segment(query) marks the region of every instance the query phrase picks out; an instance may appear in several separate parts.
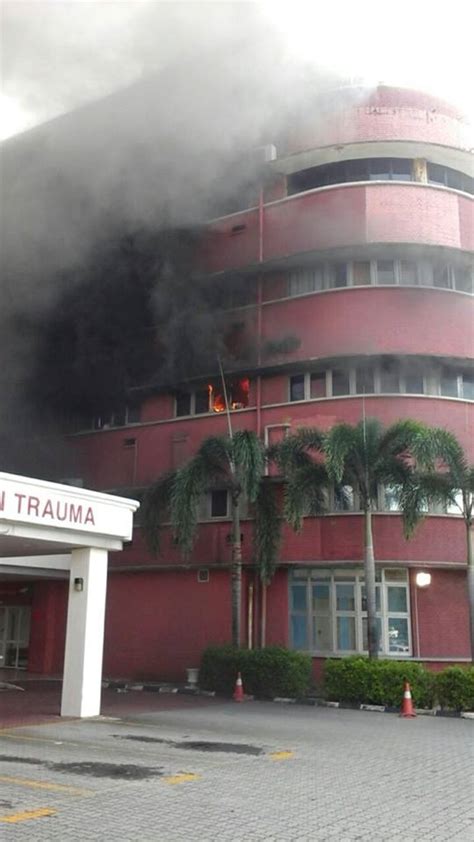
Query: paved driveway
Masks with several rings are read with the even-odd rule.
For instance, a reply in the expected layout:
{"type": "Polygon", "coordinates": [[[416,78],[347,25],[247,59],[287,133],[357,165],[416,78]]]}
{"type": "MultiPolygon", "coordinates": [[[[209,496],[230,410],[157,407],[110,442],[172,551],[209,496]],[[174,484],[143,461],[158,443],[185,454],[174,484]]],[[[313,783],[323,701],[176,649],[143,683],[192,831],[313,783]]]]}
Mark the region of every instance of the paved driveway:
{"type": "Polygon", "coordinates": [[[123,699],[114,716],[85,721],[53,721],[36,726],[8,729],[0,733],[0,827],[3,839],[46,840],[130,840],[170,842],[177,840],[342,840],[472,840],[474,836],[474,722],[425,717],[405,721],[393,715],[257,703],[239,704],[187,699],[171,710],[165,699],[142,693],[140,703],[123,699]],[[149,711],[141,709],[147,696],[149,711]]]}

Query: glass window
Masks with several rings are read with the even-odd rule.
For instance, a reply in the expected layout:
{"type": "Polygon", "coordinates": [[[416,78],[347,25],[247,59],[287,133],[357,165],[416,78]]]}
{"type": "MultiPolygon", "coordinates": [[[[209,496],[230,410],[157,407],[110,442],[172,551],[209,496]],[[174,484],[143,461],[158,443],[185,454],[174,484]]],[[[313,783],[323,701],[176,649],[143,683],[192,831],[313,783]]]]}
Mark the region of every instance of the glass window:
{"type": "Polygon", "coordinates": [[[296,649],[308,649],[307,636],[307,623],[305,615],[292,615],[291,620],[291,635],[293,647],[296,649]]]}
{"type": "Polygon", "coordinates": [[[463,496],[461,490],[459,490],[454,493],[453,498],[449,501],[447,505],[446,510],[448,514],[453,514],[460,515],[463,511],[464,505],[463,496]]]}
{"type": "Polygon", "coordinates": [[[428,182],[438,184],[446,184],[446,172],[445,168],[439,165],[428,162],[427,167],[428,182]]]}
{"type": "Polygon", "coordinates": [[[311,270],[300,270],[290,273],[289,282],[289,296],[297,296],[307,294],[314,291],[314,278],[311,270]]]}
{"type": "Polygon", "coordinates": [[[441,375],[440,381],[440,393],[442,396],[453,397],[458,397],[458,378],[456,374],[446,372],[441,375]]]}
{"type": "Polygon", "coordinates": [[[348,267],[346,263],[339,262],[330,265],[330,286],[332,287],[339,288],[347,286],[347,281],[348,267]]]}
{"type": "Polygon", "coordinates": [[[320,612],[324,614],[328,614],[330,607],[330,588],[329,584],[322,583],[312,584],[312,609],[314,614],[320,612]]]}
{"type": "Polygon", "coordinates": [[[349,485],[345,485],[343,486],[336,486],[334,490],[334,511],[353,511],[355,507],[354,489],[349,485]]]}
{"type": "Polygon", "coordinates": [[[440,288],[450,288],[451,285],[450,280],[450,267],[446,264],[434,264],[433,269],[433,286],[440,288]]]}
{"type": "Polygon", "coordinates": [[[471,293],[473,292],[473,273],[471,267],[454,267],[454,281],[456,290],[471,293]]]}
{"type": "Polygon", "coordinates": [[[371,159],[369,167],[370,171],[369,176],[369,180],[390,180],[391,176],[391,160],[387,158],[380,158],[376,159],[371,159]]]}
{"type": "MultiPolygon", "coordinates": [[[[366,593],[364,583],[361,586],[361,603],[362,611],[365,612],[367,611],[367,604],[366,593]]],[[[380,585],[376,584],[376,611],[380,613],[381,607],[381,590],[380,585]]]]}
{"type": "Polygon", "coordinates": [[[311,398],[321,398],[326,397],[326,372],[320,372],[311,374],[310,381],[310,394],[311,398]]]}
{"type": "Polygon", "coordinates": [[[191,412],[191,394],[182,392],[176,394],[176,416],[188,416],[191,412]]]}
{"type": "Polygon", "coordinates": [[[407,594],[405,586],[399,587],[390,586],[387,588],[388,596],[388,608],[390,612],[401,613],[407,613],[407,594]]]}
{"type": "Polygon", "coordinates": [[[355,611],[355,606],[354,585],[350,584],[338,584],[336,586],[336,607],[338,611],[355,611]]]}
{"type": "MultiPolygon", "coordinates": [[[[368,645],[367,622],[367,617],[363,617],[362,622],[363,651],[368,651],[368,645]]],[[[381,618],[377,617],[376,619],[378,632],[379,647],[379,651],[383,651],[382,623],[381,618]]]]}
{"type": "Polygon", "coordinates": [[[292,599],[292,607],[293,611],[306,611],[306,584],[299,585],[293,585],[291,589],[292,599]]]}
{"type": "Polygon", "coordinates": [[[399,511],[399,496],[397,490],[392,486],[383,486],[383,509],[386,511],[399,511]]]}
{"type": "Polygon", "coordinates": [[[355,617],[347,616],[337,616],[337,650],[348,650],[353,651],[356,649],[355,626],[355,617]]]}
{"type": "Polygon", "coordinates": [[[134,406],[129,406],[127,409],[127,421],[129,424],[136,423],[140,423],[141,414],[139,404],[134,406]]]}
{"type": "Polygon", "coordinates": [[[474,400],[474,372],[472,373],[464,373],[462,376],[462,395],[464,399],[469,400],[474,400]]]}
{"type": "Polygon", "coordinates": [[[356,368],[356,394],[371,394],[375,392],[374,372],[374,368],[366,366],[356,368]]]}
{"type": "Polygon", "coordinates": [[[387,364],[386,366],[382,367],[380,374],[380,389],[382,393],[397,393],[400,391],[399,380],[399,374],[396,366],[387,364]]]}
{"type": "Polygon", "coordinates": [[[213,490],[211,493],[211,518],[227,517],[228,511],[228,492],[225,490],[213,490]]]}
{"type": "Polygon", "coordinates": [[[400,263],[400,284],[405,285],[417,285],[418,279],[417,265],[415,262],[402,260],[400,263]]]}
{"type": "Polygon", "coordinates": [[[350,394],[350,383],[349,372],[341,370],[332,370],[332,395],[335,396],[346,395],[350,394]]]}
{"type": "Polygon", "coordinates": [[[290,377],[290,401],[297,401],[305,399],[305,375],[296,375],[290,377]]]}
{"type": "Polygon", "coordinates": [[[392,159],[392,179],[399,181],[412,181],[412,161],[409,159],[396,159],[392,159]]]}
{"type": "Polygon", "coordinates": [[[446,168],[446,179],[448,187],[462,191],[466,191],[466,178],[463,173],[457,171],[450,168],[446,168]]]}
{"type": "Polygon", "coordinates": [[[390,260],[377,260],[377,283],[380,285],[391,285],[396,283],[395,270],[395,265],[394,261],[390,260]]]}
{"type": "Polygon", "coordinates": [[[357,286],[362,285],[371,285],[371,266],[369,261],[356,261],[352,264],[353,280],[353,285],[357,286]]]}
{"type": "Polygon", "coordinates": [[[413,374],[407,375],[407,373],[404,377],[405,387],[405,392],[411,394],[424,394],[424,380],[422,375],[417,374],[413,374]]]}
{"type": "Polygon", "coordinates": [[[332,651],[332,646],[331,620],[329,616],[323,616],[319,614],[316,614],[313,619],[313,649],[316,651],[332,651]]]}
{"type": "Polygon", "coordinates": [[[204,388],[206,389],[199,390],[195,392],[195,413],[200,414],[209,412],[209,392],[208,388],[204,388]]]}
{"type": "Polygon", "coordinates": [[[388,628],[389,650],[392,653],[402,653],[409,654],[409,648],[408,619],[406,618],[388,617],[388,628]]]}
{"type": "Polygon", "coordinates": [[[367,181],[369,177],[368,162],[367,160],[353,160],[345,162],[345,177],[347,182],[362,181],[367,181]]]}

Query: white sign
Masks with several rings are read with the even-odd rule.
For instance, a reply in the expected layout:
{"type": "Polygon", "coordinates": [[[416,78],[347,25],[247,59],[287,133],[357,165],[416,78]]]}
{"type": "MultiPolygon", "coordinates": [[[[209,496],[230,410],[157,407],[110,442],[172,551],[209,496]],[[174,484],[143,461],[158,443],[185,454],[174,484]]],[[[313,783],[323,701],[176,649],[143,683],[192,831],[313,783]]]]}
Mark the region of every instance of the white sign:
{"type": "Polygon", "coordinates": [[[21,523],[60,528],[108,536],[112,535],[127,540],[131,538],[133,523],[133,512],[140,506],[136,501],[63,485],[39,481],[10,474],[0,473],[0,519],[16,523],[21,523]]]}

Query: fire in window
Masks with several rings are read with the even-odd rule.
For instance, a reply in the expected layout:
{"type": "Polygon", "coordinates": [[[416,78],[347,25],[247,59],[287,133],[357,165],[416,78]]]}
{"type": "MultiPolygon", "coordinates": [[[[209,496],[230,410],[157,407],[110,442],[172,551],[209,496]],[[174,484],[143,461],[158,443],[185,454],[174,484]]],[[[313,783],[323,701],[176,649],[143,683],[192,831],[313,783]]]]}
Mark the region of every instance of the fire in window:
{"type": "MultiPolygon", "coordinates": [[[[250,382],[248,378],[241,378],[239,379],[234,379],[226,383],[227,392],[227,396],[230,410],[236,410],[246,408],[249,403],[250,382]]],[[[220,413],[226,411],[226,401],[223,387],[218,384],[209,384],[208,386],[210,411],[220,413]]]]}

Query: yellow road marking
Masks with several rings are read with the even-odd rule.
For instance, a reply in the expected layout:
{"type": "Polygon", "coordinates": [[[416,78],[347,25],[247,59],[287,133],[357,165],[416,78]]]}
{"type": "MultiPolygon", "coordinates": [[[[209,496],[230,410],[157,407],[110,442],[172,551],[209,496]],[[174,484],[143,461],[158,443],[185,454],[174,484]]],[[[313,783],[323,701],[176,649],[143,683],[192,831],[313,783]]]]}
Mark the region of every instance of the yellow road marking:
{"type": "Polygon", "coordinates": [[[83,789],[61,784],[55,784],[41,781],[19,778],[11,776],[0,776],[0,782],[20,786],[37,789],[41,789],[56,792],[60,792],[72,795],[80,795],[82,796],[95,794],[92,790],[83,789]]]}
{"type": "Polygon", "coordinates": [[[277,761],[286,760],[291,758],[295,756],[293,751],[280,751],[278,752],[274,752],[270,753],[270,757],[273,761],[277,761]]]}
{"type": "Polygon", "coordinates": [[[191,773],[182,773],[176,775],[164,777],[163,779],[165,783],[173,785],[200,780],[201,776],[197,774],[191,773]]]}
{"type": "Polygon", "coordinates": [[[16,823],[33,819],[55,815],[58,814],[56,810],[49,808],[41,808],[34,810],[29,810],[10,815],[0,816],[0,823],[16,823]]]}
{"type": "Polygon", "coordinates": [[[0,740],[5,738],[9,739],[49,743],[57,745],[67,745],[77,747],[85,745],[81,743],[76,743],[65,740],[24,735],[20,734],[4,733],[0,731],[0,740]]]}

